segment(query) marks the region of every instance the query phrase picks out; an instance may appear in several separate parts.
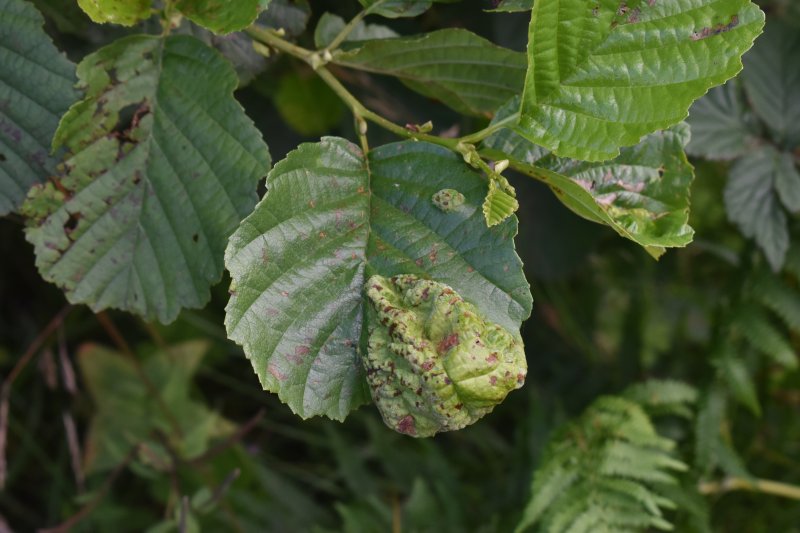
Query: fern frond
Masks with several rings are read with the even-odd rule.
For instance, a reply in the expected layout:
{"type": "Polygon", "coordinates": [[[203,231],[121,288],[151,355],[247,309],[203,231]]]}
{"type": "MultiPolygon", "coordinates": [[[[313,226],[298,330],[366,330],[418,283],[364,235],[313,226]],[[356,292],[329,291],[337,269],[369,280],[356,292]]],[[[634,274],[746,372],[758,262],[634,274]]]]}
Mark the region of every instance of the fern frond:
{"type": "Polygon", "coordinates": [[[693,413],[690,406],[697,402],[698,394],[696,389],[685,383],[673,380],[650,380],[643,383],[635,384],[624,391],[622,395],[626,398],[644,407],[651,416],[666,415],[674,415],[686,418],[691,418],[693,413]]]}
{"type": "MultiPolygon", "coordinates": [[[[532,497],[517,528],[518,533],[538,524],[541,531],[549,533],[618,532],[625,531],[636,532],[651,529],[671,529],[669,522],[664,519],[662,509],[674,508],[674,503],[653,489],[660,485],[677,483],[673,472],[686,470],[687,466],[670,455],[674,442],[658,434],[644,409],[629,399],[621,397],[601,397],[584,412],[579,419],[560,431],[551,441],[533,480],[532,497]]],[[[669,386],[663,389],[664,396],[647,394],[660,388],[655,383],[630,393],[653,398],[693,399],[697,397],[678,387],[668,392],[669,386]]],[[[662,405],[673,403],[667,400],[662,405]]]]}
{"type": "Polygon", "coordinates": [[[713,361],[716,367],[722,380],[727,386],[732,395],[743,405],[749,409],[756,416],[761,416],[761,409],[755,385],[750,371],[745,363],[740,356],[734,354],[733,351],[727,348],[723,348],[722,354],[713,361]]]}
{"type": "Polygon", "coordinates": [[[737,314],[733,324],[734,330],[742,335],[753,347],[776,363],[788,369],[795,369],[798,365],[797,355],[783,333],[773,325],[766,314],[751,307],[743,307],[737,314]]]}
{"type": "Polygon", "coordinates": [[[753,287],[755,295],[762,304],[776,313],[786,324],[791,329],[796,332],[800,333],[800,291],[787,285],[776,275],[769,273],[765,273],[757,277],[753,287]]]}

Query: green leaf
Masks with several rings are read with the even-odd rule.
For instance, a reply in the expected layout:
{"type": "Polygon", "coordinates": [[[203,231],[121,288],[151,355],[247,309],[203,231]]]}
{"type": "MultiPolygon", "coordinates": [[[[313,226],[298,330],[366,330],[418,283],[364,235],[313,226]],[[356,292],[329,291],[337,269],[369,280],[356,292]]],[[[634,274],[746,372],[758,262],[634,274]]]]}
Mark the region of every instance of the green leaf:
{"type": "Polygon", "coordinates": [[[101,23],[113,23],[127,26],[131,26],[150,17],[152,13],[152,0],[78,0],[78,4],[94,22],[101,23]]]}
{"type": "Polygon", "coordinates": [[[500,47],[468,31],[460,29],[444,29],[416,37],[378,40],[366,42],[353,50],[334,54],[333,62],[340,65],[396,77],[410,88],[426,96],[437,99],[460,113],[488,116],[521,90],[526,66],[524,54],[500,47]]]}
{"type": "MultiPolygon", "coordinates": [[[[327,12],[322,15],[315,30],[314,36],[315,44],[318,48],[326,48],[342,30],[346,25],[345,21],[340,17],[327,12]]],[[[348,35],[344,42],[355,41],[374,40],[398,37],[397,33],[389,27],[375,24],[367,24],[360,20],[348,35]]]]}
{"type": "Polygon", "coordinates": [[[776,19],[770,21],[763,37],[759,39],[752,52],[745,57],[744,62],[746,67],[742,74],[746,90],[756,112],[775,136],[776,140],[783,148],[792,149],[800,145],[800,71],[797,67],[800,62],[800,31],[776,19]]]}
{"type": "Polygon", "coordinates": [[[345,109],[341,101],[333,91],[317,76],[311,71],[299,73],[290,72],[282,76],[278,82],[276,91],[273,98],[276,107],[283,120],[299,133],[306,136],[317,136],[325,133],[340,123],[344,115],[345,109]]]}
{"type": "Polygon", "coordinates": [[[775,188],[782,203],[790,212],[797,213],[800,209],[800,173],[795,165],[795,159],[792,153],[784,152],[777,156],[775,172],[775,188]]]}
{"type": "Polygon", "coordinates": [[[369,14],[379,15],[387,18],[414,17],[423,13],[431,7],[434,0],[358,0],[369,14]]]}
{"type": "Polygon", "coordinates": [[[58,51],[42,28],[44,19],[31,4],[22,0],[0,0],[0,12],[4,13],[0,21],[0,69],[3,79],[0,83],[0,217],[19,207],[31,186],[42,181],[54,172],[56,162],[49,154],[49,147],[61,116],[78,97],[73,87],[75,66],[58,51]]]}
{"type": "Polygon", "coordinates": [[[530,26],[528,50],[529,66],[517,129],[522,135],[561,156],[587,160],[605,160],[617,156],[620,147],[636,144],[642,136],[678,123],[686,117],[690,104],[713,86],[721,84],[741,70],[741,55],[750,48],[764,24],[764,14],[748,0],[698,0],[687,2],[597,0],[536,0],[530,26]]]}
{"type": "Polygon", "coordinates": [[[756,390],[750,371],[743,360],[730,352],[731,347],[726,347],[720,357],[714,361],[723,381],[727,386],[732,396],[751,411],[756,416],[761,416],[761,409],[756,390]]]}
{"type": "Polygon", "coordinates": [[[491,229],[486,227],[481,209],[488,183],[456,154],[425,142],[405,142],[379,147],[366,158],[356,146],[340,138],[325,138],[319,143],[302,145],[274,168],[267,179],[269,192],[231,238],[225,261],[233,279],[226,320],[229,337],[243,346],[264,388],[275,393],[303,418],[322,414],[341,421],[350,411],[369,400],[361,358],[364,327],[364,282],[372,275],[413,274],[447,284],[480,310],[486,319],[514,332],[531,311],[531,296],[513,245],[518,223],[514,217],[491,229]],[[438,190],[457,189],[466,199],[457,209],[445,213],[430,200],[438,190]]]}
{"type": "Polygon", "coordinates": [[[96,410],[92,418],[87,440],[84,469],[87,473],[106,471],[116,467],[134,446],[145,443],[147,450],[140,450],[140,460],[158,469],[166,469],[172,460],[155,433],[161,432],[181,459],[191,459],[206,451],[212,438],[225,436],[233,430],[234,426],[201,403],[190,398],[191,379],[208,348],[207,342],[191,341],[151,354],[141,363],[112,350],[92,344],[82,346],[78,355],[78,361],[86,386],[94,401],[96,410]]]}
{"type": "Polygon", "coordinates": [[[494,2],[498,5],[492,9],[486,10],[490,12],[519,12],[530,11],[533,6],[533,0],[501,0],[498,2],[494,2]]]}
{"type": "Polygon", "coordinates": [[[298,36],[304,32],[307,26],[311,13],[307,0],[271,0],[267,9],[258,17],[258,23],[270,28],[276,29],[283,29],[287,36],[298,36]]]}
{"type": "Polygon", "coordinates": [[[778,197],[773,189],[776,182],[776,174],[781,167],[781,155],[771,146],[764,146],[759,149],[736,161],[731,167],[728,181],[724,193],[725,204],[729,220],[736,223],[746,237],[753,238],[763,251],[774,271],[778,271],[782,267],[789,244],[787,217],[779,202],[778,197]]]}
{"type": "Polygon", "coordinates": [[[176,0],[173,5],[190,20],[216,33],[225,34],[245,28],[254,22],[260,11],[266,8],[269,0],[238,0],[234,1],[216,0],[176,0]]]}
{"type": "Polygon", "coordinates": [[[751,114],[744,105],[741,88],[734,79],[722,86],[713,88],[693,105],[687,121],[691,127],[691,140],[687,147],[687,151],[690,155],[699,156],[714,160],[730,160],[743,155],[759,143],[758,132],[751,114]]]}
{"type": "Polygon", "coordinates": [[[633,385],[624,391],[623,396],[640,405],[651,415],[671,414],[688,418],[692,418],[692,412],[689,406],[695,404],[698,398],[698,393],[695,388],[683,382],[670,380],[657,380],[653,379],[645,382],[633,385]]]}
{"type": "Polygon", "coordinates": [[[519,533],[539,524],[538,531],[550,533],[608,531],[643,531],[650,528],[671,529],[671,525],[662,516],[662,508],[675,508],[674,504],[654,490],[659,484],[675,484],[674,471],[686,470],[686,466],[669,455],[675,443],[658,435],[647,415],[638,404],[619,397],[600,397],[577,420],[561,430],[551,439],[534,476],[531,492],[532,496],[516,529],[519,533]]]}
{"type": "Polygon", "coordinates": [[[489,190],[485,198],[482,208],[487,226],[492,227],[502,222],[515,213],[519,209],[519,204],[512,189],[508,185],[504,186],[496,179],[491,179],[489,183],[489,190]]]}
{"type": "MultiPolygon", "coordinates": [[[[693,231],[688,224],[689,202],[689,191],[693,177],[693,170],[682,150],[689,138],[689,129],[684,123],[667,130],[654,133],[644,138],[638,145],[623,149],[618,157],[608,162],[596,163],[560,158],[509,129],[503,129],[483,141],[481,152],[498,159],[509,158],[515,169],[546,183],[564,204],[578,214],[592,221],[608,225],[622,236],[640,244],[656,257],[660,256],[664,247],[682,247],[692,241],[693,231]]],[[[517,100],[512,100],[498,112],[495,122],[510,116],[517,100]]]]}
{"type": "MultiPolygon", "coordinates": [[[[788,369],[793,369],[798,367],[797,355],[785,335],[775,327],[764,313],[754,306],[746,306],[739,310],[733,326],[750,344],[754,348],[776,363],[788,369]]],[[[786,291],[793,291],[787,287],[786,291]]]]}
{"type": "Polygon", "coordinates": [[[231,95],[238,82],[232,68],[217,53],[190,36],[156,37],[135,35],[118,41],[87,57],[77,69],[86,96],[66,113],[56,134],[55,145],[63,145],[70,151],[58,178],[33,189],[22,209],[30,217],[27,238],[35,247],[37,266],[43,277],[64,289],[70,302],[89,304],[93,309],[118,308],[169,323],[183,307],[201,307],[209,300],[209,286],[221,279],[224,248],[231,233],[256,202],[256,184],[269,168],[269,154],[258,132],[231,95]]]}

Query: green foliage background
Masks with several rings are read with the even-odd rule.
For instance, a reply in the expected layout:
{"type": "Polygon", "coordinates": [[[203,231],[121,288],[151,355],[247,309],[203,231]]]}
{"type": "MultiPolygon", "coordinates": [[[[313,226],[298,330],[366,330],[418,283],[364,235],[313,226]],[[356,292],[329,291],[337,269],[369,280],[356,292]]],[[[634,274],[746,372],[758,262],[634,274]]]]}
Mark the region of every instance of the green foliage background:
{"type": "MultiPolygon", "coordinates": [[[[559,532],[559,516],[572,514],[611,531],[673,525],[677,531],[800,531],[800,503],[761,491],[714,483],[759,478],[800,485],[800,374],[797,370],[800,323],[800,249],[795,215],[800,178],[779,177],[771,161],[788,157],[782,173],[798,172],[798,121],[775,122],[798,111],[800,86],[790,67],[800,65],[800,16],[794,2],[765,1],[759,3],[768,14],[765,46],[781,41],[780,52],[753,50],[741,76],[697,102],[688,121],[695,134],[688,148],[695,168],[689,223],[696,233],[690,247],[670,251],[657,262],[634,242],[618,237],[641,225],[634,209],[614,221],[617,232],[574,216],[543,183],[509,172],[520,206],[517,248],[534,296],[533,315],[522,327],[529,368],[526,385],[477,425],[427,440],[413,440],[385,429],[375,409],[362,407],[342,422],[319,418],[303,421],[275,395],[264,393],[240,347],[229,341],[224,328],[229,279],[211,288],[211,303],[201,310],[182,310],[176,321],[166,326],[112,310],[96,315],[83,306],[72,307],[9,391],[6,485],[0,492],[0,530],[29,531],[61,523],[88,508],[73,531],[511,531],[519,526],[559,532]],[[786,96],[780,110],[759,83],[773,74],[786,96]],[[737,167],[759,168],[743,194],[736,194],[737,167]],[[641,452],[630,466],[614,464],[616,445],[641,452]],[[642,520],[623,526],[614,516],[642,520]]],[[[307,68],[284,57],[254,57],[239,33],[223,38],[194,27],[187,30],[234,59],[242,86],[235,94],[279,161],[300,143],[328,135],[356,138],[355,125],[334,94],[307,68]]],[[[65,307],[64,295],[37,274],[32,246],[24,240],[22,217],[12,214],[0,219],[0,370],[6,377],[33,340],[65,307]]],[[[406,80],[351,73],[346,81],[361,99],[393,121],[470,132],[486,125],[482,112],[507,100],[496,91],[456,106],[463,116],[435,102],[447,88],[432,79],[414,94],[407,87],[422,83],[411,72],[406,80]]],[[[514,9],[525,2],[465,2],[436,4],[419,18],[373,19],[359,30],[362,36],[408,35],[459,26],[520,53],[526,47],[529,13],[486,13],[480,8],[514,9]]],[[[75,62],[133,30],[93,24],[71,1],[36,0],[55,44],[75,62]]],[[[326,11],[348,20],[360,10],[359,2],[271,0],[272,22],[306,45],[329,42],[317,23],[326,11]]],[[[336,62],[372,62],[385,68],[379,44],[372,50],[343,54],[336,62]]],[[[489,139],[487,150],[512,141],[527,164],[555,155],[542,153],[531,159],[520,137],[489,139]]],[[[370,140],[374,147],[395,140],[390,134],[371,127],[370,140]]],[[[514,60],[510,54],[500,81],[515,85],[514,60]]],[[[592,172],[592,164],[579,168],[563,163],[567,175],[592,172]]],[[[335,34],[341,23],[326,17],[327,35],[335,34]]],[[[671,243],[638,241],[656,247],[671,243]]]]}

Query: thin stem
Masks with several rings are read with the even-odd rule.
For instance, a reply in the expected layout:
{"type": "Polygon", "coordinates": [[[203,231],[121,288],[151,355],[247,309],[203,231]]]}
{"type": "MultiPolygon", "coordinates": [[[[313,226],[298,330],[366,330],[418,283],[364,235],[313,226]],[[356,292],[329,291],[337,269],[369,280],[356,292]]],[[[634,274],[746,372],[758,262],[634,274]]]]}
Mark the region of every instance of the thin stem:
{"type": "MultiPolygon", "coordinates": [[[[287,41],[276,31],[254,25],[246,30],[247,34],[257,41],[302,60],[309,64],[320,77],[349,108],[353,114],[375,124],[400,137],[433,143],[457,152],[459,144],[474,144],[484,139],[493,133],[507,126],[517,120],[519,115],[516,113],[481,130],[459,138],[447,138],[413,131],[393,122],[365,107],[324,65],[325,61],[319,53],[298,46],[287,41]]],[[[350,24],[357,23],[359,19],[357,15],[350,24]]]]}
{"type": "Polygon", "coordinates": [[[491,124],[485,128],[476,132],[460,137],[458,140],[463,143],[476,144],[496,132],[516,122],[519,118],[519,111],[495,123],[491,124]]]}
{"type": "Polygon", "coordinates": [[[348,22],[329,44],[325,49],[330,51],[335,50],[343,43],[356,27],[364,18],[367,14],[367,10],[361,10],[353,19],[348,22]]]}
{"type": "Polygon", "coordinates": [[[252,25],[245,30],[248,35],[257,41],[264,43],[278,50],[303,60],[311,65],[311,57],[315,52],[301,47],[289,42],[282,38],[278,32],[274,30],[256,25],[252,25]]]}
{"type": "Polygon", "coordinates": [[[719,482],[712,482],[700,483],[698,487],[699,492],[703,494],[715,494],[741,490],[753,491],[796,500],[800,500],[800,487],[785,483],[775,481],[759,479],[751,480],[733,477],[729,477],[719,482]]]}

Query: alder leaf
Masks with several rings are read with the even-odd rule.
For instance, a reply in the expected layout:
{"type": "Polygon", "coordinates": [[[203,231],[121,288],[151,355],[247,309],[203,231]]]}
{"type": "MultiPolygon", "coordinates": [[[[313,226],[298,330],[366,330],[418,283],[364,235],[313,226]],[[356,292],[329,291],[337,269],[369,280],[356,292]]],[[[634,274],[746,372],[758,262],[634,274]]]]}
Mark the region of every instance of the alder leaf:
{"type": "Polygon", "coordinates": [[[218,34],[225,34],[245,28],[254,22],[260,11],[267,7],[269,0],[238,0],[234,1],[212,0],[176,0],[174,5],[181,13],[194,22],[218,34]]]}
{"type": "Polygon", "coordinates": [[[378,15],[388,18],[415,17],[430,9],[433,3],[437,2],[444,3],[451,3],[455,0],[359,0],[367,13],[378,15]]]}
{"type": "Polygon", "coordinates": [[[54,173],[56,161],[49,153],[49,148],[60,117],[79,96],[73,87],[75,80],[75,66],[58,51],[42,28],[45,20],[29,2],[21,0],[0,0],[0,68],[3,74],[3,81],[0,85],[0,217],[19,207],[31,187],[54,173]]]}
{"type": "Polygon", "coordinates": [[[148,18],[152,15],[152,0],[78,0],[78,3],[82,10],[96,23],[113,23],[128,26],[132,26],[137,23],[148,18]]]}
{"type": "Polygon", "coordinates": [[[356,49],[334,53],[333,62],[340,65],[367,71],[396,77],[410,88],[424,95],[438,100],[461,113],[488,116],[522,89],[526,65],[525,55],[496,45],[468,31],[461,29],[445,29],[414,37],[376,40],[361,43],[356,49]]]}
{"type": "MultiPolygon", "coordinates": [[[[688,224],[690,187],[693,179],[693,170],[686,158],[683,148],[689,140],[689,130],[685,123],[650,135],[635,146],[623,149],[617,158],[604,162],[587,162],[558,157],[547,150],[530,142],[510,129],[503,129],[486,139],[481,146],[481,152],[497,159],[509,159],[517,170],[546,183],[567,207],[589,220],[608,225],[622,236],[643,246],[655,257],[661,256],[665,247],[682,247],[692,241],[693,231],[688,224]]],[[[495,122],[510,116],[516,106],[516,98],[498,111],[495,122]]]]}
{"type": "Polygon", "coordinates": [[[231,298],[227,308],[226,324],[229,337],[243,346],[264,388],[275,393],[301,417],[323,415],[340,420],[369,398],[362,361],[366,343],[364,283],[371,275],[411,274],[450,286],[481,312],[484,318],[514,333],[531,311],[531,295],[513,244],[518,225],[515,216],[492,228],[486,228],[481,206],[487,191],[487,181],[450,150],[422,142],[402,142],[373,149],[366,158],[358,147],[343,139],[327,137],[319,143],[302,145],[274,167],[267,179],[269,192],[231,238],[225,260],[232,277],[231,298]],[[431,198],[442,189],[455,189],[464,196],[464,202],[452,211],[442,211],[431,198]]]}
{"type": "Polygon", "coordinates": [[[66,146],[69,154],[56,178],[33,189],[22,209],[30,219],[26,235],[35,248],[37,267],[44,278],[63,288],[71,302],[88,304],[93,309],[118,308],[169,323],[183,307],[202,307],[210,298],[209,286],[220,279],[223,269],[223,252],[229,236],[256,203],[256,184],[269,168],[269,155],[260,135],[231,94],[238,83],[233,69],[217,52],[189,36],[160,37],[139,35],[123,38],[87,57],[77,69],[85,95],[63,118],[53,143],[66,146]]]}
{"type": "MultiPolygon", "coordinates": [[[[338,34],[345,28],[346,24],[344,19],[336,15],[326,12],[321,16],[314,33],[314,37],[315,45],[320,49],[329,46],[338,34]]],[[[397,33],[389,27],[376,24],[367,24],[362,21],[358,22],[347,36],[345,42],[391,38],[398,37],[397,33]]]]}
{"type": "Polygon", "coordinates": [[[533,7],[528,46],[528,70],[517,129],[526,138],[551,150],[558,156],[587,160],[606,160],[617,156],[620,147],[634,145],[645,135],[681,122],[686,116],[690,104],[709,89],[736,75],[742,68],[741,57],[750,47],[764,26],[764,14],[748,0],[696,0],[689,2],[676,2],[644,0],[537,0],[533,7]]]}

